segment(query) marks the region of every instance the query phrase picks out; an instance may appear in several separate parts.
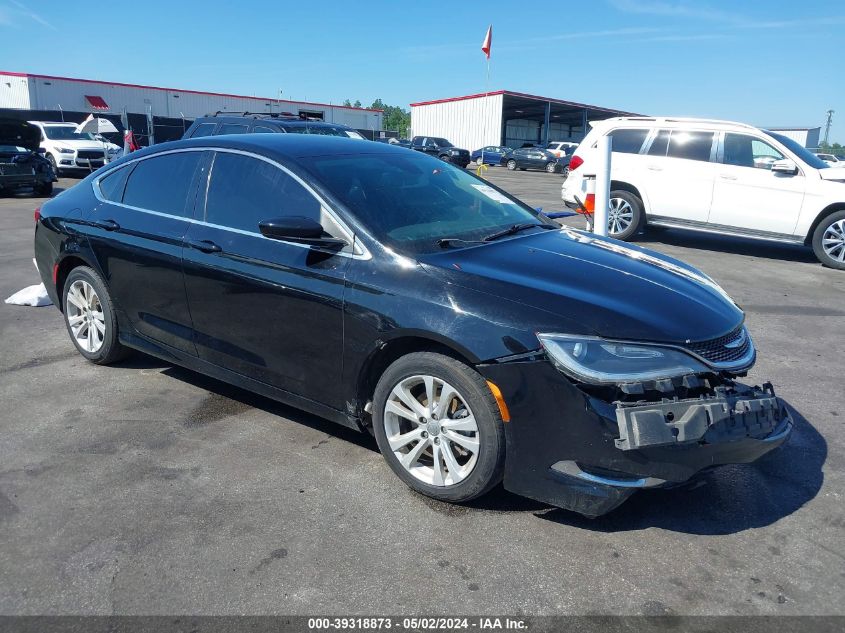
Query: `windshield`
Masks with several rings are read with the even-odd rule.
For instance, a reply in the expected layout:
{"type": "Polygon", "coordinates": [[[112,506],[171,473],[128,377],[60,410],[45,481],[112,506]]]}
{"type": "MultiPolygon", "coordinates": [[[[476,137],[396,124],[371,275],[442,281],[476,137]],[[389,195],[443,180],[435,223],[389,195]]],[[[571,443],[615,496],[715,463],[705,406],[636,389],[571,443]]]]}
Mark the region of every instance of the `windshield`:
{"type": "Polygon", "coordinates": [[[439,251],[437,240],[444,238],[476,240],[519,223],[549,223],[537,216],[535,211],[463,170],[424,154],[391,152],[382,154],[364,154],[307,157],[303,161],[306,167],[338,198],[345,203],[356,217],[383,243],[399,252],[413,255],[439,251]]]}
{"type": "Polygon", "coordinates": [[[798,156],[803,162],[812,167],[818,169],[822,169],[829,168],[830,166],[797,142],[795,140],[774,132],[766,132],[772,137],[788,148],[792,152],[798,156]]]}
{"type": "Polygon", "coordinates": [[[431,140],[432,140],[436,143],[438,147],[453,147],[452,143],[451,143],[447,140],[443,138],[433,138],[432,136],[431,140]]]}
{"type": "Polygon", "coordinates": [[[8,145],[0,144],[0,152],[9,153],[20,153],[29,152],[26,148],[20,146],[12,145],[8,145]]]}
{"type": "Polygon", "coordinates": [[[44,126],[44,130],[47,137],[52,140],[90,141],[95,139],[90,133],[77,133],[75,126],[44,126]]]}

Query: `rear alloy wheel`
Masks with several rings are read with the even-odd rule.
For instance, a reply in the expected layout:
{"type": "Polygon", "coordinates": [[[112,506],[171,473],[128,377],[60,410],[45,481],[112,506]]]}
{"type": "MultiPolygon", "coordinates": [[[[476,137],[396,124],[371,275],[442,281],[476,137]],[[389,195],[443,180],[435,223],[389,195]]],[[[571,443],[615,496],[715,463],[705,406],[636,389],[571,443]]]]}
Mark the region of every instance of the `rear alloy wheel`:
{"type": "Polygon", "coordinates": [[[845,211],[838,211],[822,219],[813,234],[812,245],[816,256],[823,265],[836,269],[845,270],[845,211]]]}
{"type": "Polygon", "coordinates": [[[451,502],[467,501],[483,494],[501,480],[504,462],[504,432],[498,407],[485,381],[477,372],[456,360],[439,354],[425,352],[412,354],[401,358],[390,366],[380,380],[374,398],[373,428],[380,450],[394,472],[411,488],[433,498],[451,502]]]}
{"type": "Polygon", "coordinates": [[[508,160],[506,164],[508,170],[512,170],[510,171],[516,170],[517,164],[515,160],[508,160]]]}
{"type": "Polygon", "coordinates": [[[557,171],[557,167],[555,162],[550,162],[546,164],[546,171],[549,173],[554,173],[557,171]]]}
{"type": "Polygon", "coordinates": [[[608,220],[608,236],[620,240],[627,240],[637,234],[641,226],[643,217],[642,204],[636,196],[624,190],[617,190],[610,193],[608,220]]]}
{"type": "Polygon", "coordinates": [[[77,350],[87,359],[98,364],[109,364],[126,356],[128,350],[119,343],[117,336],[117,323],[110,297],[103,281],[93,269],[81,266],[72,270],[64,284],[64,314],[67,330],[77,350]]]}

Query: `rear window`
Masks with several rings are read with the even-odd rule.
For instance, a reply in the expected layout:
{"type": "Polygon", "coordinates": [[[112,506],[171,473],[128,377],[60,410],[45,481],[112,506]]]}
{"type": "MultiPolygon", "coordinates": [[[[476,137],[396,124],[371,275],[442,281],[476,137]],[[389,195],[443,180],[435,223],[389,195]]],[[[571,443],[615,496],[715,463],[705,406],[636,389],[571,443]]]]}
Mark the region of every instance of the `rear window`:
{"type": "Polygon", "coordinates": [[[648,134],[648,130],[644,129],[618,129],[610,132],[609,136],[612,138],[612,152],[621,153],[638,154],[648,134]]]}
{"type": "Polygon", "coordinates": [[[139,161],[128,180],[123,198],[123,204],[177,216],[186,216],[188,193],[202,153],[197,151],[161,155],[139,161]]]}

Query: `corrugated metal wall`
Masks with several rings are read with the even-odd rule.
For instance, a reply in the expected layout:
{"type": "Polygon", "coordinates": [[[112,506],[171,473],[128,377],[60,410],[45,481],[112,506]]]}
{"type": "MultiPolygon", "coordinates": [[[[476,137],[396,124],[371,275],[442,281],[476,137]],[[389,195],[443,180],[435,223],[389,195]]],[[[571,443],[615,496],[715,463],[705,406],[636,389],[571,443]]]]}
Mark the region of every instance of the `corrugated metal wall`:
{"type": "Polygon", "coordinates": [[[382,116],[380,112],[304,102],[278,101],[259,98],[215,95],[174,90],[115,85],[108,83],[69,80],[32,76],[24,77],[0,73],[0,108],[51,110],[86,111],[93,110],[85,99],[86,95],[102,97],[109,106],[109,113],[120,113],[124,110],[133,113],[145,113],[152,109],[153,116],[194,119],[210,112],[223,111],[277,112],[282,111],[298,114],[302,110],[311,113],[323,113],[324,120],[367,130],[382,130],[382,116]]]}
{"type": "Polygon", "coordinates": [[[0,106],[1,107],[20,109],[31,109],[29,89],[29,83],[26,77],[22,77],[8,74],[0,74],[0,104],[9,104],[0,106]]]}
{"type": "Polygon", "coordinates": [[[416,106],[411,106],[411,121],[412,135],[435,136],[445,138],[457,146],[472,151],[488,145],[497,145],[501,144],[502,128],[502,102],[503,96],[499,94],[489,96],[416,106]]]}

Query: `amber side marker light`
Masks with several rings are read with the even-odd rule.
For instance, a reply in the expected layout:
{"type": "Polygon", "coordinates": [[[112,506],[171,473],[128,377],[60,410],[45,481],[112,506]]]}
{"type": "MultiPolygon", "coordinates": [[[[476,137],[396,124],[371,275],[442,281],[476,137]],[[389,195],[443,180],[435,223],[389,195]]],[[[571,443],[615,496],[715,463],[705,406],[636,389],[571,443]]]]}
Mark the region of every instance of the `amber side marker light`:
{"type": "Polygon", "coordinates": [[[497,385],[488,380],[486,382],[498,405],[503,422],[510,422],[510,417],[509,410],[501,392],[497,385]]]}

